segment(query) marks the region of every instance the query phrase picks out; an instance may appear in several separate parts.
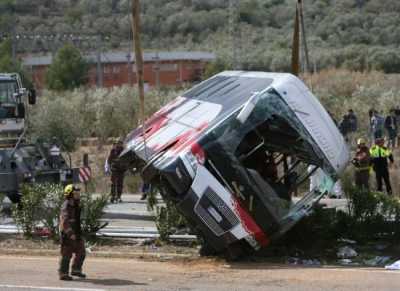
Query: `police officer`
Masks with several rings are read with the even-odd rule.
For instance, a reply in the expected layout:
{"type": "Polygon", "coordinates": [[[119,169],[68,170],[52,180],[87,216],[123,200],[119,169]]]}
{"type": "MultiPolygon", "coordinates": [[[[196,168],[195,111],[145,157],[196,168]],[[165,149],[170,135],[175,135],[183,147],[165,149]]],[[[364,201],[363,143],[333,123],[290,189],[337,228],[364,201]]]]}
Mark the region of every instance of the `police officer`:
{"type": "Polygon", "coordinates": [[[370,152],[372,164],[376,175],[377,187],[377,191],[382,191],[382,180],[384,180],[387,192],[390,196],[392,194],[392,190],[390,182],[389,170],[388,159],[392,165],[394,161],[392,153],[388,148],[384,146],[384,138],[377,138],[375,141],[375,145],[371,147],[370,152]]]}
{"type": "Polygon", "coordinates": [[[120,154],[123,150],[123,143],[121,138],[115,143],[114,143],[112,148],[106,161],[105,170],[106,168],[106,173],[111,171],[111,203],[117,202],[121,202],[123,200],[121,199],[123,188],[123,182],[125,169],[121,166],[118,159],[120,154]]]}
{"type": "Polygon", "coordinates": [[[80,216],[81,212],[80,201],[80,190],[71,184],[65,187],[64,192],[65,201],[62,206],[60,216],[60,222],[59,226],[61,239],[61,258],[59,268],[59,280],[72,280],[72,278],[69,274],[70,261],[73,254],[75,254],[72,264],[71,273],[72,276],[76,276],[84,279],[86,276],[82,271],[82,267],[85,257],[85,243],[82,236],[80,216]]]}
{"type": "Polygon", "coordinates": [[[366,141],[362,138],[357,139],[357,149],[354,157],[352,162],[355,167],[355,182],[356,186],[365,190],[369,190],[369,175],[371,159],[369,149],[366,145],[366,141]]]}

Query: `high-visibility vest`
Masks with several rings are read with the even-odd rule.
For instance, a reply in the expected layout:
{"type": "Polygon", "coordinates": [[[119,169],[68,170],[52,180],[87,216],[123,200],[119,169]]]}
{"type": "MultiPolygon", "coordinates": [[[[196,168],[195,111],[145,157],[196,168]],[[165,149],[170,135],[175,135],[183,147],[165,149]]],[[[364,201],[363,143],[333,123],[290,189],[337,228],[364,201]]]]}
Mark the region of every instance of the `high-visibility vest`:
{"type": "Polygon", "coordinates": [[[390,150],[386,148],[378,146],[379,145],[373,145],[375,146],[371,147],[370,152],[371,158],[387,158],[392,154],[390,150]]]}

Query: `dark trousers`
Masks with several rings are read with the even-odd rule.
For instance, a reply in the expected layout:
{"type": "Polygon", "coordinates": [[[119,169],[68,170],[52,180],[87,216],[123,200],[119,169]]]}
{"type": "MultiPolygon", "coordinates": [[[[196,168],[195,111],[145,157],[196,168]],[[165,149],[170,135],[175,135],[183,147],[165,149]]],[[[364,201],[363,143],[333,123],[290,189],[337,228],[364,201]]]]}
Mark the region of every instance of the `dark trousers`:
{"type": "Polygon", "coordinates": [[[356,170],[355,175],[355,183],[358,188],[363,189],[368,191],[369,189],[369,170],[356,170]]]}
{"type": "Polygon", "coordinates": [[[377,189],[378,191],[382,191],[383,189],[383,185],[382,180],[384,181],[386,188],[386,190],[388,194],[392,194],[392,188],[391,188],[389,172],[387,168],[383,169],[378,169],[375,171],[377,184],[377,189]]]}
{"type": "Polygon", "coordinates": [[[111,199],[120,199],[122,194],[123,189],[123,185],[124,175],[119,173],[112,173],[111,178],[111,199]]]}
{"type": "Polygon", "coordinates": [[[82,272],[83,263],[85,259],[86,255],[85,247],[85,243],[83,239],[72,240],[67,238],[61,238],[61,257],[59,271],[59,275],[69,274],[69,267],[72,256],[74,254],[72,265],[72,271],[82,272]]]}

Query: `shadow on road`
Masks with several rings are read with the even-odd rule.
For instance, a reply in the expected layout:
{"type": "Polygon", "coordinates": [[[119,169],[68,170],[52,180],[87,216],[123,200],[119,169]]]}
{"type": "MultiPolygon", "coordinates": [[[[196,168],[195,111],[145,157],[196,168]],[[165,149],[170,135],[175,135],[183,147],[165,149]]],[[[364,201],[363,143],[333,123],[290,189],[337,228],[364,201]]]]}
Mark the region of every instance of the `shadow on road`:
{"type": "Polygon", "coordinates": [[[105,278],[107,279],[75,279],[74,281],[89,283],[95,284],[95,285],[114,286],[134,286],[132,285],[141,286],[148,285],[147,283],[143,283],[131,281],[132,280],[114,279],[109,279],[105,278]]]}

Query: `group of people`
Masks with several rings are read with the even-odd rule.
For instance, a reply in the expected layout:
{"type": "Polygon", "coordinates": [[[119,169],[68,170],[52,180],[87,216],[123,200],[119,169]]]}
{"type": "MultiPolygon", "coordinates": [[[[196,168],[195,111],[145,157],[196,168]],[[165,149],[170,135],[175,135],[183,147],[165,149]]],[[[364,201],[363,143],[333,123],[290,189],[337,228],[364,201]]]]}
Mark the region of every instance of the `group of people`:
{"type": "MultiPolygon", "coordinates": [[[[369,144],[364,138],[359,138],[356,144],[357,148],[352,162],[355,167],[355,182],[356,186],[369,190],[369,178],[371,173],[375,172],[377,191],[382,191],[384,183],[387,194],[392,194],[392,190],[389,170],[394,161],[393,155],[391,150],[399,146],[400,142],[400,136],[397,134],[400,127],[400,106],[389,110],[386,116],[381,115],[379,111],[374,109],[369,109],[369,136],[370,140],[369,144]],[[385,145],[385,140],[388,143],[385,145]]],[[[355,144],[358,127],[358,120],[354,111],[350,108],[347,113],[343,117],[338,126],[346,141],[351,148],[355,144]]]]}
{"type": "Polygon", "coordinates": [[[357,149],[352,162],[355,167],[355,183],[357,187],[362,188],[366,190],[370,190],[369,182],[369,178],[371,170],[375,171],[377,190],[379,191],[383,191],[383,181],[386,187],[386,191],[390,196],[392,193],[392,189],[390,179],[389,169],[394,162],[393,154],[389,148],[385,146],[385,140],[382,136],[375,139],[375,144],[369,148],[366,142],[363,138],[358,139],[357,144],[357,149]]]}
{"type": "MultiPolygon", "coordinates": [[[[378,110],[372,109],[369,110],[369,132],[370,138],[372,142],[378,138],[382,138],[386,137],[388,141],[388,147],[393,148],[397,147],[399,145],[400,137],[398,134],[398,132],[400,125],[400,107],[396,107],[389,110],[388,114],[384,117],[378,110]]],[[[351,147],[355,141],[355,136],[358,130],[358,121],[357,117],[355,113],[352,109],[349,109],[347,114],[344,115],[342,119],[338,125],[339,129],[351,147]]]]}

